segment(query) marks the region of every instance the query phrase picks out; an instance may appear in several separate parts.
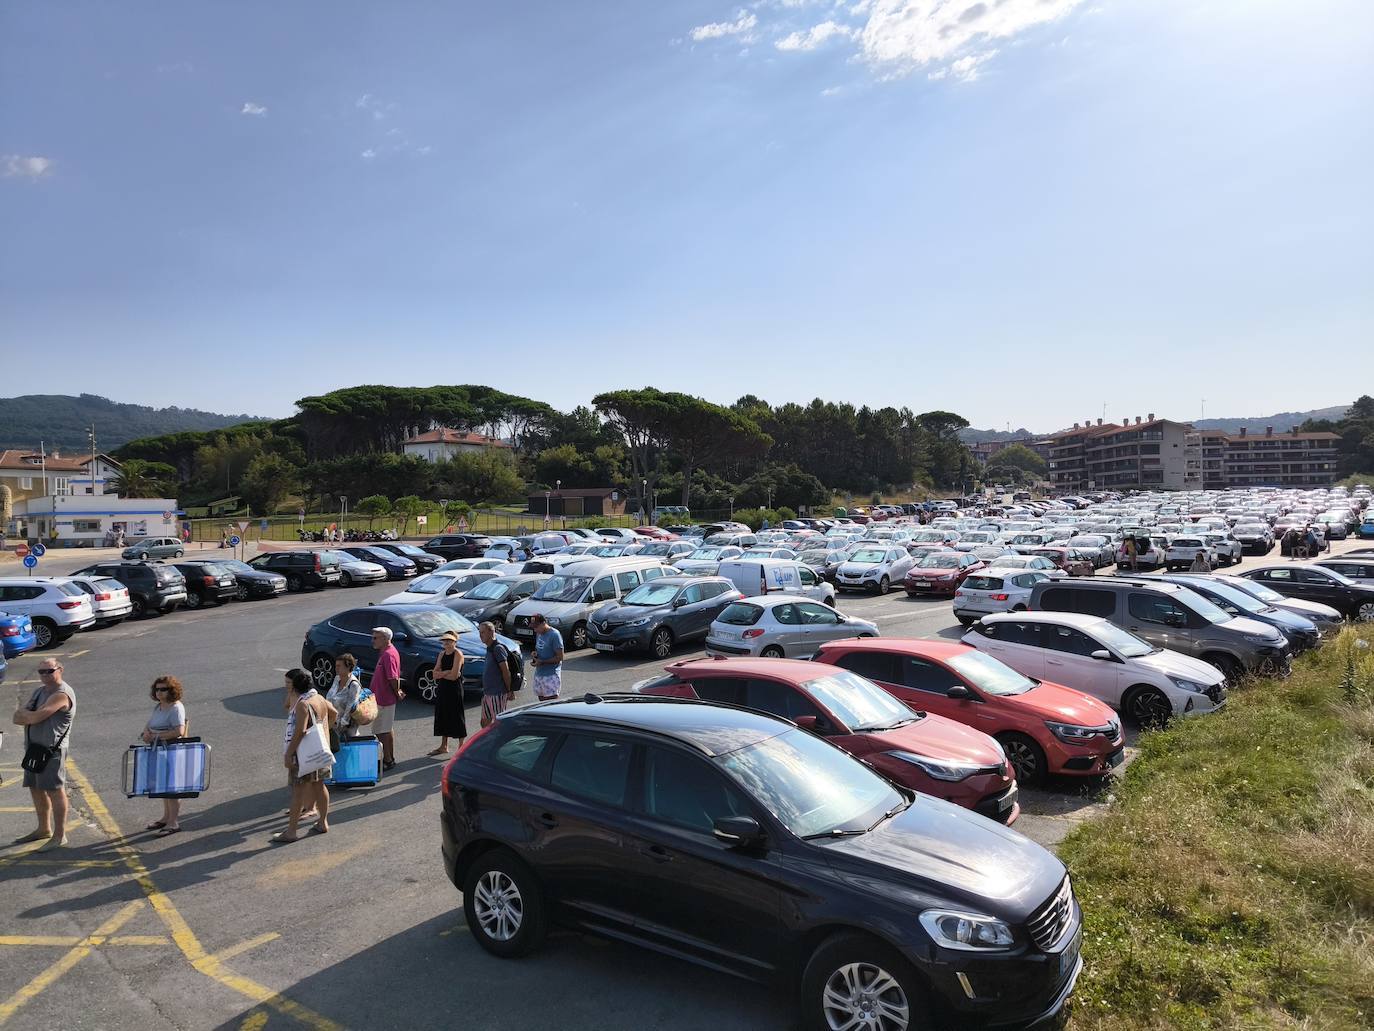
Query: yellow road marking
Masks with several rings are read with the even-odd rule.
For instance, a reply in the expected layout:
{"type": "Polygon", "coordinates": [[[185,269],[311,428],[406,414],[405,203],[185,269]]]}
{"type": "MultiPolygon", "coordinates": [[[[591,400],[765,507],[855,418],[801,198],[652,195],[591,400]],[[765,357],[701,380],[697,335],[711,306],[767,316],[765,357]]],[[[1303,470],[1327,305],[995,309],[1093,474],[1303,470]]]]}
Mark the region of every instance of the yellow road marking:
{"type": "Polygon", "coordinates": [[[267,1025],[268,1018],[267,1014],[259,1011],[249,1015],[240,1025],[240,1031],[259,1031],[267,1025]]]}
{"type": "Polygon", "coordinates": [[[90,649],[83,649],[83,650],[73,653],[65,657],[72,659],[78,658],[85,655],[89,653],[90,649]]]}
{"type": "MultiPolygon", "coordinates": [[[[240,976],[224,966],[221,959],[207,953],[171,900],[156,887],[138,851],[126,844],[116,844],[113,849],[125,859],[129,869],[155,911],[166,925],[174,942],[195,969],[228,988],[318,1031],[343,1031],[341,1025],[248,978],[240,976]]],[[[85,797],[92,816],[108,837],[117,842],[124,840],[122,831],[91,783],[70,758],[67,766],[74,782],[85,797]]]]}
{"type": "Polygon", "coordinates": [[[31,813],[35,811],[31,804],[30,806],[8,806],[0,807],[0,813],[31,813]]]}
{"type": "Polygon", "coordinates": [[[228,961],[227,960],[279,938],[281,936],[276,932],[268,932],[214,954],[213,959],[220,962],[228,961]]]}
{"type": "Polygon", "coordinates": [[[99,934],[94,934],[84,938],[79,936],[38,936],[12,935],[0,936],[0,946],[67,947],[73,947],[84,944],[95,946],[164,946],[170,944],[170,940],[164,935],[125,935],[106,937],[99,934]]]}
{"type": "Polygon", "coordinates": [[[122,861],[114,860],[72,860],[50,859],[29,859],[21,857],[32,853],[20,853],[12,857],[0,857],[0,866],[9,865],[42,866],[76,868],[112,868],[126,865],[122,861]]]}
{"type": "Polygon", "coordinates": [[[136,899],[126,905],[104,923],[90,938],[80,939],[78,944],[0,1005],[0,1025],[6,1023],[20,1008],[57,982],[60,978],[90,953],[95,940],[110,936],[132,917],[144,904],[144,900],[136,899]]]}
{"type": "Polygon", "coordinates": [[[352,847],[309,858],[280,861],[256,879],[256,883],[261,887],[284,886],[295,884],[307,878],[320,875],[344,865],[360,855],[376,847],[378,843],[375,839],[365,838],[355,843],[352,847]]]}

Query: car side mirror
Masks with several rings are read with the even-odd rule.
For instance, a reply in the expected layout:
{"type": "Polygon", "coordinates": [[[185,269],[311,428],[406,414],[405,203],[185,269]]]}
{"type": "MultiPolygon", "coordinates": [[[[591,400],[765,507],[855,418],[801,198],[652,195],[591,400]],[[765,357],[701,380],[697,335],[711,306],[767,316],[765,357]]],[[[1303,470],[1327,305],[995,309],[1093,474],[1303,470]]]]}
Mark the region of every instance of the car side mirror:
{"type": "Polygon", "coordinates": [[[408,643],[410,639],[410,635],[405,632],[397,632],[393,635],[394,641],[401,643],[408,643]]]}
{"type": "Polygon", "coordinates": [[[969,700],[973,697],[970,692],[965,686],[959,685],[952,685],[946,692],[946,696],[951,699],[960,700],[969,700]]]}
{"type": "Polygon", "coordinates": [[[748,816],[720,817],[713,822],[713,833],[718,840],[734,848],[747,848],[762,844],[765,839],[764,833],[757,820],[748,816]]]}
{"type": "Polygon", "coordinates": [[[1103,649],[1099,649],[1090,653],[1090,658],[1101,661],[1111,661],[1112,657],[1111,653],[1107,650],[1103,649]]]}
{"type": "Polygon", "coordinates": [[[685,598],[681,596],[674,598],[671,607],[675,609],[683,607],[686,603],[685,598]]]}
{"type": "Polygon", "coordinates": [[[798,728],[814,734],[820,735],[824,733],[820,717],[813,715],[805,715],[796,717],[792,721],[798,728]]]}

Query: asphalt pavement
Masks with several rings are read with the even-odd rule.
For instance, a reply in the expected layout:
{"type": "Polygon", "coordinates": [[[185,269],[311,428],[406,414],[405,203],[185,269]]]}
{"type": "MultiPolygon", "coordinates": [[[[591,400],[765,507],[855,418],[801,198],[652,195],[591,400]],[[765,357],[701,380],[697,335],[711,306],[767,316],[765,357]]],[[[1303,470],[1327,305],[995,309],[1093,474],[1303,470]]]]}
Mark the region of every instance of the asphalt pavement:
{"type": "MultiPolygon", "coordinates": [[[[392,584],[300,594],[157,617],[78,635],[58,649],[13,659],[6,687],[31,692],[38,659],[59,655],[79,700],[71,741],[73,809],[68,850],[39,854],[24,845],[0,848],[0,1026],[87,1028],[385,1028],[459,1022],[470,1028],[784,1029],[792,1026],[788,1003],[773,992],[624,945],[564,932],[528,960],[504,962],[485,955],[467,936],[458,895],[445,876],[439,858],[439,760],[423,755],[434,746],[429,707],[408,699],[396,720],[398,764],[374,790],[334,791],[330,833],[280,847],[268,839],[285,824],[282,672],[298,664],[307,627],[345,607],[377,602],[400,588],[392,584]],[[183,680],[192,733],[213,745],[212,784],[205,796],[184,802],[183,833],[159,839],[142,828],[161,813],[159,802],[124,797],[120,763],[151,712],[150,682],[167,672],[183,680]]],[[[1089,789],[1070,780],[1023,793],[1018,830],[1051,847],[1102,804],[1111,782],[1089,789]]],[[[885,636],[959,637],[948,601],[841,595],[840,609],[877,622],[885,636]]],[[[662,669],[659,661],[581,652],[565,663],[564,694],[621,689],[662,669]]],[[[22,737],[10,727],[0,754],[0,842],[10,842],[34,826],[27,795],[19,786],[22,737]]],[[[87,555],[49,554],[42,572],[58,575],[91,561],[87,555]]]]}

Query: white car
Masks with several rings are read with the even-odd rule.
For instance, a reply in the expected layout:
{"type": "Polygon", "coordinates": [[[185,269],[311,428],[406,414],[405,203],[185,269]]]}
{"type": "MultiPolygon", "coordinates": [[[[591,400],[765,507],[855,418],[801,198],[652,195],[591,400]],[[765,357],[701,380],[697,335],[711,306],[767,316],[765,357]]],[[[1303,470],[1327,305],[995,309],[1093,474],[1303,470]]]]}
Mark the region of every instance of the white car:
{"type": "Polygon", "coordinates": [[[906,574],[916,562],[905,547],[866,545],[856,549],[847,561],[841,564],[836,571],[835,586],[841,590],[860,590],[887,594],[894,583],[900,586],[906,574]]]}
{"type": "Polygon", "coordinates": [[[133,607],[128,589],[118,581],[111,578],[92,575],[76,575],[63,578],[68,582],[77,586],[90,598],[96,619],[96,626],[100,627],[116,625],[132,614],[133,607]]]}
{"type": "Polygon", "coordinates": [[[1243,556],[1243,544],[1230,532],[1204,532],[1202,536],[1212,548],[1220,565],[1229,566],[1240,562],[1243,556]]]}
{"type": "Polygon", "coordinates": [[[1025,612],[985,616],[964,635],[963,642],[991,655],[1026,676],[1073,688],[1105,702],[1141,726],[1156,726],[1177,715],[1199,714],[1220,708],[1225,703],[1226,685],[1222,672],[1208,663],[1172,650],[1155,647],[1101,617],[1075,613],[1025,612]]]}
{"type": "Polygon", "coordinates": [[[606,542],[622,544],[631,544],[639,541],[643,538],[630,529],[624,528],[596,528],[595,533],[601,537],[606,542]]]}
{"type": "MultiPolygon", "coordinates": [[[[448,561],[431,571],[429,575],[436,573],[458,571],[472,571],[493,569],[507,564],[506,560],[501,558],[462,558],[448,561]]],[[[416,581],[423,577],[415,577],[416,581]]]]}
{"type": "Polygon", "coordinates": [[[955,592],[953,602],[954,615],[962,625],[968,626],[984,615],[1007,612],[1024,611],[1028,608],[1033,586],[1037,583],[1050,577],[1046,572],[1039,570],[1020,570],[1003,568],[982,570],[969,575],[955,592]]]}
{"type": "Polygon", "coordinates": [[[1199,552],[1203,553],[1209,566],[1209,572],[1218,566],[1218,555],[1205,537],[1180,535],[1171,538],[1164,555],[1164,566],[1169,571],[1190,568],[1199,552]]]}
{"type": "Polygon", "coordinates": [[[36,648],[41,650],[61,644],[78,631],[96,625],[95,611],[89,596],[78,586],[69,582],[65,577],[0,578],[0,610],[13,615],[25,615],[30,618],[36,639],[36,648]]]}
{"type": "Polygon", "coordinates": [[[710,625],[705,644],[706,654],[712,656],[758,656],[768,658],[813,658],[822,643],[856,637],[875,637],[880,635],[877,625],[869,621],[841,614],[831,607],[798,595],[770,594],[733,602],[723,610],[710,625]]]}
{"type": "Polygon", "coordinates": [[[706,546],[676,560],[671,564],[684,574],[697,575],[715,575],[721,562],[739,557],[744,549],[733,546],[706,546]]]}
{"type": "Polygon", "coordinates": [[[418,578],[407,586],[406,590],[385,598],[380,604],[396,604],[419,603],[441,604],[448,599],[461,596],[477,584],[500,575],[496,570],[461,570],[441,573],[437,571],[418,578]]]}

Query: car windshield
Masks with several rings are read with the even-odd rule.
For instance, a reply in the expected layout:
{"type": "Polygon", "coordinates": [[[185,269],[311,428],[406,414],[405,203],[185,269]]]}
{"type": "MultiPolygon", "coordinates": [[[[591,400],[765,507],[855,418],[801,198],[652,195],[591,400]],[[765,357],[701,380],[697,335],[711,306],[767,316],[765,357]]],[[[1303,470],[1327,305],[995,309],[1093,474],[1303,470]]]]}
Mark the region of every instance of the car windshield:
{"type": "Polygon", "coordinates": [[[871,731],[886,730],[916,719],[914,712],[889,694],[866,679],[846,670],[842,670],[804,683],[801,687],[853,731],[871,731]]]}
{"type": "Polygon", "coordinates": [[[426,553],[419,548],[412,545],[402,544],[398,544],[393,546],[400,552],[408,556],[424,556],[426,553]]]}
{"type": "Polygon", "coordinates": [[[469,620],[446,608],[436,608],[404,613],[403,619],[411,633],[417,638],[437,638],[447,631],[452,630],[460,634],[472,634],[476,640],[477,629],[469,620]]]}
{"type": "Polygon", "coordinates": [[[1009,667],[996,658],[976,650],[970,650],[953,656],[948,660],[950,667],[981,691],[989,695],[1004,696],[1018,695],[1027,692],[1036,686],[1036,682],[1009,667]]]}
{"type": "Polygon", "coordinates": [[[1219,624],[1229,621],[1232,617],[1218,606],[1191,590],[1185,589],[1176,599],[1179,604],[1186,606],[1213,624],[1219,624]]]}
{"type": "Polygon", "coordinates": [[[805,564],[824,564],[827,560],[827,552],[823,550],[809,550],[799,554],[799,561],[805,564]]]}
{"type": "Polygon", "coordinates": [[[225,576],[232,575],[233,570],[227,563],[217,562],[205,562],[202,568],[212,575],[219,576],[225,576]]]}
{"type": "Polygon", "coordinates": [[[716,560],[720,554],[721,549],[717,548],[702,548],[691,553],[689,557],[692,560],[716,560]]]}
{"type": "Polygon", "coordinates": [[[1132,634],[1104,620],[1092,626],[1091,634],[1097,641],[1126,658],[1134,658],[1152,654],[1159,650],[1132,634]]]}
{"type": "Polygon", "coordinates": [[[1217,596],[1245,612],[1253,614],[1267,612],[1271,607],[1262,603],[1241,589],[1213,581],[1206,583],[1206,591],[1217,596]]]}
{"type": "Polygon", "coordinates": [[[1273,604],[1281,603],[1287,600],[1284,596],[1263,584],[1256,581],[1247,580],[1244,586],[1237,588],[1247,592],[1263,601],[1273,604]]]}
{"type": "Polygon", "coordinates": [[[885,552],[881,550],[871,549],[864,549],[856,552],[851,556],[850,561],[857,564],[877,564],[883,562],[885,557],[885,552]]]}
{"type": "Polygon", "coordinates": [[[1321,567],[1319,571],[1334,580],[1338,583],[1345,586],[1357,586],[1357,582],[1344,574],[1340,573],[1333,569],[1321,567]]]}
{"type": "Polygon", "coordinates": [[[235,560],[222,562],[221,564],[234,573],[255,573],[261,571],[255,569],[246,563],[235,560]]]}
{"type": "Polygon", "coordinates": [[[578,601],[592,581],[592,577],[583,577],[560,575],[554,575],[544,582],[532,597],[538,600],[564,602],[578,601]]]}
{"type": "Polygon", "coordinates": [[[956,568],[959,563],[959,555],[952,553],[932,553],[925,556],[917,564],[919,568],[956,568]]]}
{"type": "Polygon", "coordinates": [[[467,599],[494,600],[502,600],[509,592],[512,586],[493,579],[478,583],[462,596],[467,599]]]}
{"type": "Polygon", "coordinates": [[[795,835],[804,838],[842,832],[862,832],[884,814],[905,801],[889,783],[843,751],[804,731],[793,730],[726,754],[716,760],[726,773],[795,835]]]}
{"type": "Polygon", "coordinates": [[[443,593],[452,585],[454,578],[448,576],[430,575],[421,578],[408,586],[407,593],[418,594],[430,594],[443,593]]]}
{"type": "Polygon", "coordinates": [[[651,581],[632,590],[622,600],[622,605],[649,606],[658,606],[670,603],[681,588],[676,584],[665,584],[651,581]]]}
{"type": "Polygon", "coordinates": [[[671,548],[670,543],[660,542],[655,542],[644,546],[640,553],[643,556],[649,557],[662,556],[668,555],[671,548]]]}

